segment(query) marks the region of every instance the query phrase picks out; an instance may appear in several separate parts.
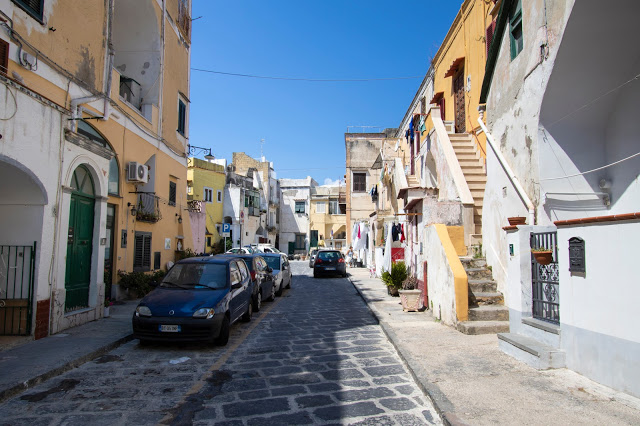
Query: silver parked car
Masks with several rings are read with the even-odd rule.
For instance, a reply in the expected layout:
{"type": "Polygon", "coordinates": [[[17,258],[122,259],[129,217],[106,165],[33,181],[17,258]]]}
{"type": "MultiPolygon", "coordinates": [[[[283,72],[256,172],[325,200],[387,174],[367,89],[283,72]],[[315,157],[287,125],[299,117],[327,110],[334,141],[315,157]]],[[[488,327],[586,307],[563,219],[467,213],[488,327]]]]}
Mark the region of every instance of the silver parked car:
{"type": "Polygon", "coordinates": [[[292,278],[290,263],[286,255],[273,253],[265,253],[261,255],[267,263],[267,264],[272,270],[272,274],[274,278],[274,282],[277,289],[275,295],[280,296],[284,288],[291,288],[292,278]]]}
{"type": "Polygon", "coordinates": [[[313,249],[310,251],[309,258],[309,267],[312,268],[313,268],[314,264],[318,251],[318,249],[313,249]]]}

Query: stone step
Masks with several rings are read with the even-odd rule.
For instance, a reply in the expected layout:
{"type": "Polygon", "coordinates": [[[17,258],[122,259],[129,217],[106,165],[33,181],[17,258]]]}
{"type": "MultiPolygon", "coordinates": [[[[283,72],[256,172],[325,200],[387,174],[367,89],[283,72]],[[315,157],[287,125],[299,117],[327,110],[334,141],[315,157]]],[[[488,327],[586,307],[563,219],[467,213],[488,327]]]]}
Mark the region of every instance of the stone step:
{"type": "Polygon", "coordinates": [[[462,160],[470,160],[479,161],[480,159],[479,155],[475,152],[465,152],[461,153],[456,153],[456,155],[459,161],[462,160]]]}
{"type": "Polygon", "coordinates": [[[504,302],[504,298],[502,293],[496,292],[472,292],[469,296],[469,306],[496,305],[502,305],[504,302]]]}
{"type": "Polygon", "coordinates": [[[471,144],[463,143],[454,143],[456,144],[452,144],[454,149],[454,152],[457,154],[465,153],[476,152],[475,146],[471,144]]]}
{"type": "Polygon", "coordinates": [[[465,268],[469,280],[492,280],[492,271],[486,267],[479,267],[475,268],[471,267],[469,268],[465,268]]]}
{"type": "Polygon", "coordinates": [[[499,348],[505,353],[517,359],[526,363],[530,366],[539,370],[562,368],[566,367],[566,359],[565,352],[557,348],[545,344],[535,339],[516,333],[503,332],[498,334],[498,338],[499,348]]]}
{"type": "Polygon", "coordinates": [[[468,186],[470,190],[480,190],[484,191],[486,187],[486,183],[472,182],[467,181],[468,186]]]}
{"type": "Polygon", "coordinates": [[[460,256],[459,258],[465,269],[468,268],[482,268],[486,267],[486,259],[484,258],[476,258],[472,256],[460,256]]]}
{"type": "Polygon", "coordinates": [[[509,321],[509,310],[506,306],[500,305],[485,305],[487,306],[474,307],[469,309],[469,321],[509,321]]]}
{"type": "Polygon", "coordinates": [[[472,138],[470,134],[466,133],[448,133],[448,135],[449,139],[453,141],[454,140],[459,141],[461,140],[472,141],[472,138]]]}
{"type": "Polygon", "coordinates": [[[505,333],[509,331],[509,321],[465,321],[457,323],[457,330],[465,334],[472,335],[488,334],[505,333]]]}
{"type": "Polygon", "coordinates": [[[477,164],[463,163],[465,164],[460,164],[460,166],[465,176],[468,174],[470,175],[475,174],[481,174],[486,176],[486,173],[484,169],[484,165],[477,164]]]}
{"type": "Polygon", "coordinates": [[[486,175],[482,174],[472,174],[466,175],[465,173],[465,178],[468,184],[479,184],[486,185],[487,178],[486,175]]]}
{"type": "Polygon", "coordinates": [[[468,279],[468,284],[470,289],[474,295],[479,294],[501,294],[497,292],[497,283],[492,279],[492,275],[490,270],[486,269],[486,275],[483,277],[476,277],[468,279]]]}

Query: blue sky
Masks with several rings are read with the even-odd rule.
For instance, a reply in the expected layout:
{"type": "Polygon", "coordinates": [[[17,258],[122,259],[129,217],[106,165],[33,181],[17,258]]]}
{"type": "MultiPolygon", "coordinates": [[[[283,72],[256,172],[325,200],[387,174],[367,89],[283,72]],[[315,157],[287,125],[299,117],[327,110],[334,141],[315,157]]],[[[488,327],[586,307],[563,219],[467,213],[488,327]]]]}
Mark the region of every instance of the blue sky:
{"type": "Polygon", "coordinates": [[[262,76],[316,79],[358,79],[421,76],[413,79],[358,82],[310,82],[237,77],[191,70],[190,144],[210,148],[216,157],[231,161],[232,152],[239,151],[259,159],[263,138],[265,158],[273,162],[278,178],[302,178],[310,175],[321,184],[342,178],[345,172],[344,134],[349,126],[398,127],[428,68],[429,60],[436,52],[462,3],[458,0],[433,1],[349,0],[298,1],[288,0],[193,0],[192,54],[190,67],[214,71],[262,76]]]}

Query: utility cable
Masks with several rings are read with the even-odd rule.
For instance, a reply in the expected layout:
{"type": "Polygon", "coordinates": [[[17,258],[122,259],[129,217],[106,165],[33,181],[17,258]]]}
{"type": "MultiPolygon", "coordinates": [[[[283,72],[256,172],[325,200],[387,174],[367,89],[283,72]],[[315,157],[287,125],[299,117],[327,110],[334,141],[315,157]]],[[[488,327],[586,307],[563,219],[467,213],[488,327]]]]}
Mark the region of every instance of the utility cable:
{"type": "Polygon", "coordinates": [[[377,81],[394,80],[417,79],[422,79],[423,76],[387,77],[388,78],[373,78],[351,79],[322,79],[300,78],[285,77],[265,76],[246,74],[234,73],[210,70],[195,68],[191,68],[191,70],[196,71],[215,74],[239,77],[276,80],[295,81],[320,82],[358,82],[377,81]]]}

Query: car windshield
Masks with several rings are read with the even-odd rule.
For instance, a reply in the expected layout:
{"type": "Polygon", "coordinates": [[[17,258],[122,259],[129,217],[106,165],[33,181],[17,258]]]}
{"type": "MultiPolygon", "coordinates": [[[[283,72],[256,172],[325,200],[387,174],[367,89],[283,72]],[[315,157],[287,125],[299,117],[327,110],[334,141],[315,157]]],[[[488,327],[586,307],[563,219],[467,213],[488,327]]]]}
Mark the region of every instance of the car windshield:
{"type": "Polygon", "coordinates": [[[339,258],[340,258],[340,254],[338,252],[330,251],[321,251],[317,254],[318,259],[325,260],[335,260],[339,258]]]}
{"type": "Polygon", "coordinates": [[[279,257],[271,256],[265,256],[264,258],[270,268],[279,270],[280,268],[280,261],[279,257]]]}
{"type": "Polygon", "coordinates": [[[227,266],[224,264],[183,263],[185,264],[176,264],[165,277],[160,285],[161,287],[166,288],[195,289],[222,289],[227,287],[227,266]]]}

